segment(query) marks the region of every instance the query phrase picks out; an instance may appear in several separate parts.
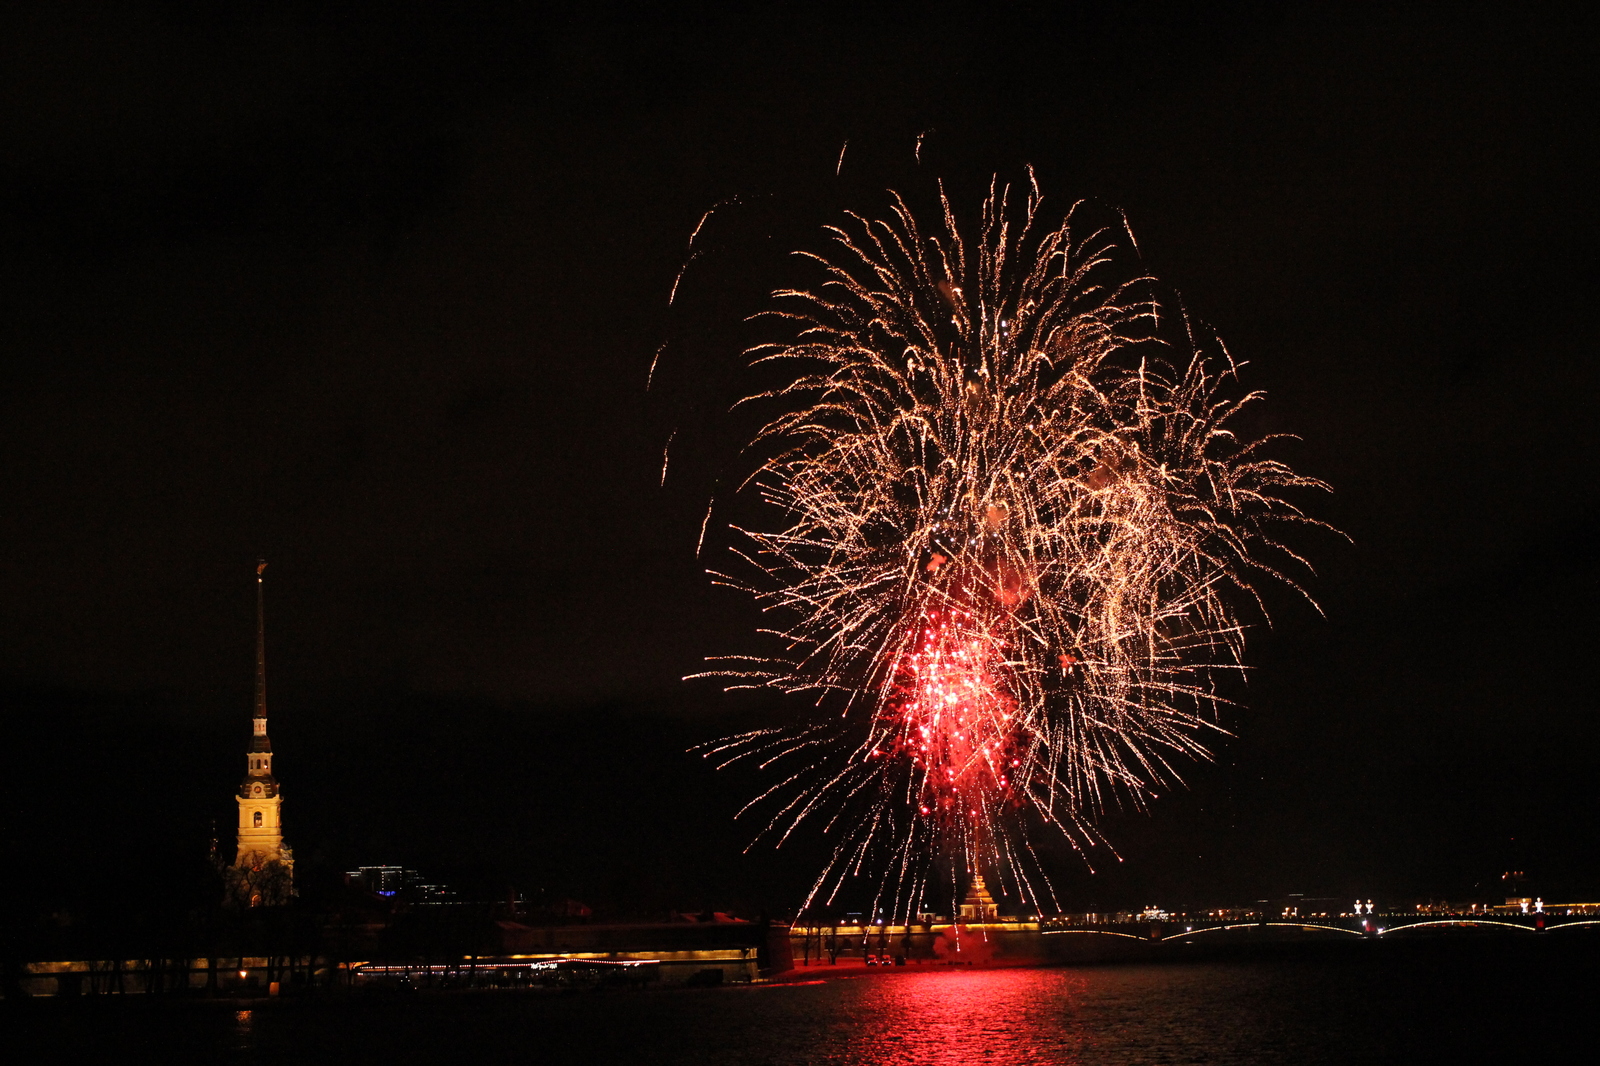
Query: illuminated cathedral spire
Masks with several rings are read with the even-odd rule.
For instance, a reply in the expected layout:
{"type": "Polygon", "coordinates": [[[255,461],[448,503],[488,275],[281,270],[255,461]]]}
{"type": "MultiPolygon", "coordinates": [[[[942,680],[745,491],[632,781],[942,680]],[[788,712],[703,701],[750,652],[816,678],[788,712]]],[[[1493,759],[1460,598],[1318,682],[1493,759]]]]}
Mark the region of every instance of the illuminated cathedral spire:
{"type": "Polygon", "coordinates": [[[998,905],[988,890],[981,874],[974,870],[967,895],[960,907],[960,916],[964,919],[981,921],[997,919],[998,914],[998,905]]]}
{"type": "MultiPolygon", "coordinates": [[[[267,715],[266,706],[265,644],[264,639],[264,572],[267,565],[265,560],[258,560],[257,569],[257,619],[258,623],[256,656],[255,718],[264,724],[267,715]]],[[[258,730],[263,736],[265,731],[258,730]]]]}
{"type": "Polygon", "coordinates": [[[247,752],[247,771],[236,797],[239,809],[238,849],[230,880],[230,894],[240,903],[251,906],[284,902],[292,893],[293,852],[283,844],[281,818],[282,794],[272,769],[272,751],[267,729],[264,622],[264,573],[267,563],[262,559],[257,566],[257,636],[255,702],[252,737],[247,752]]]}

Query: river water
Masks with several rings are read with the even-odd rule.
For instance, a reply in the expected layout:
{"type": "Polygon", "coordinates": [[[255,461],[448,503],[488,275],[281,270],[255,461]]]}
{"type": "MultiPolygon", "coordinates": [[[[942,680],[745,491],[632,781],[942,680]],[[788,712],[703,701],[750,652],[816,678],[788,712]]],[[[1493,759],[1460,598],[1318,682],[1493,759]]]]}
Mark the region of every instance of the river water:
{"type": "Polygon", "coordinates": [[[1349,950],[1294,957],[1032,969],[903,971],[811,983],[546,995],[515,993],[360,995],[337,1001],[272,1004],[245,1012],[217,1003],[32,1003],[1,1010],[10,1047],[26,1054],[10,1061],[109,1061],[130,1055],[172,1062],[275,1063],[628,1063],[706,1066],[1027,1063],[1528,1063],[1600,1060],[1600,979],[1600,938],[1556,944],[1538,943],[1352,944],[1349,950]]]}

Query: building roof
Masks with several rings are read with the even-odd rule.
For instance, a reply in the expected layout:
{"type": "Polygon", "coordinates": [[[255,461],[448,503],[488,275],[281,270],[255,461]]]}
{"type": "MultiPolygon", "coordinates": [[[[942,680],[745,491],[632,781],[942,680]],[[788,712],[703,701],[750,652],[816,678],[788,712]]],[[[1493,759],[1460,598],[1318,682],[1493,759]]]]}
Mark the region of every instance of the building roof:
{"type": "Polygon", "coordinates": [[[271,797],[277,795],[279,786],[275,778],[269,774],[264,775],[248,775],[243,779],[238,794],[240,798],[252,798],[254,787],[259,784],[263,787],[263,797],[271,797]]]}

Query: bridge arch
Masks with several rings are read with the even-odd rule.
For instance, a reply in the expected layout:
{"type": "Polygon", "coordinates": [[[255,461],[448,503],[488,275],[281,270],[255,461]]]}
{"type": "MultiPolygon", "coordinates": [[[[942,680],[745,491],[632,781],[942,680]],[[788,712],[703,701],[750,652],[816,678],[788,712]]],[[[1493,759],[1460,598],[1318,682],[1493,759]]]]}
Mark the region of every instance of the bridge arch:
{"type": "Polygon", "coordinates": [[[1461,918],[1427,920],[1387,926],[1380,930],[1380,935],[1387,935],[1408,930],[1431,926],[1461,927],[1465,926],[1480,927],[1493,927],[1534,933],[1539,931],[1535,926],[1520,923],[1485,919],[1461,918]]]}
{"type": "Polygon", "coordinates": [[[1081,928],[1074,928],[1049,929],[1043,930],[1043,935],[1084,934],[1093,934],[1120,937],[1144,942],[1147,938],[1118,931],[1085,927],[1081,928]]]}
{"type": "Polygon", "coordinates": [[[1180,939],[1210,932],[1223,932],[1242,929],[1277,928],[1288,928],[1306,931],[1322,931],[1359,936],[1363,935],[1360,931],[1343,927],[1312,922],[1243,922],[1188,930],[1162,937],[1163,941],[1180,939]]]}

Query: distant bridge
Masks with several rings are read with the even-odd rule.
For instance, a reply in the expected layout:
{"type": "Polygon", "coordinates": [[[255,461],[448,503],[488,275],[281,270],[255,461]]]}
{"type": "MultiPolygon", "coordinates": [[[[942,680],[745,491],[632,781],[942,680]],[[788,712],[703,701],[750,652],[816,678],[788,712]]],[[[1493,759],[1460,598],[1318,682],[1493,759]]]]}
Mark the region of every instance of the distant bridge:
{"type": "Polygon", "coordinates": [[[1370,938],[1384,937],[1412,930],[1428,929],[1433,932],[1474,929],[1512,934],[1553,932],[1567,929],[1600,926],[1600,918],[1590,914],[1443,914],[1421,912],[1303,917],[1176,918],[1094,922],[1065,919],[1045,920],[1039,924],[1043,935],[1105,935],[1149,942],[1180,941],[1213,934],[1247,931],[1287,933],[1291,930],[1309,934],[1325,933],[1370,938]]]}

